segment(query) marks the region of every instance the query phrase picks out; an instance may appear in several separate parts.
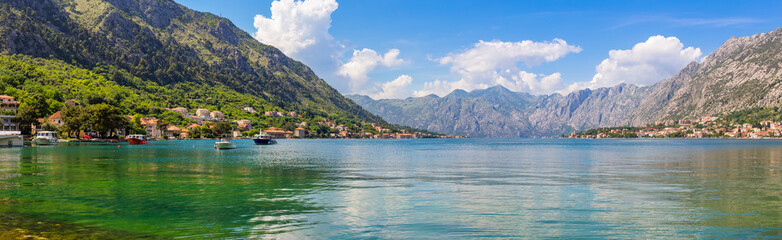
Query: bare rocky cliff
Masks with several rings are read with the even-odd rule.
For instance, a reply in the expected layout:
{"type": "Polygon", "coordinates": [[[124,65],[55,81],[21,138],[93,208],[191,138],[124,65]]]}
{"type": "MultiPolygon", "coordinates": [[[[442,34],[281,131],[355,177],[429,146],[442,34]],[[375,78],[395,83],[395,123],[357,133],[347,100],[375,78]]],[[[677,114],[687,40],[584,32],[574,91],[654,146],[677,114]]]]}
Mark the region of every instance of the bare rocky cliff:
{"type": "Polygon", "coordinates": [[[374,100],[364,96],[348,96],[359,105],[393,123],[446,133],[467,135],[473,137],[548,137],[591,128],[642,124],[662,120],[717,115],[754,107],[769,107],[782,105],[782,32],[782,28],[768,33],[762,33],[747,37],[731,38],[713,53],[706,57],[702,63],[692,62],[671,78],[662,80],[654,85],[642,87],[626,84],[605,88],[580,90],[564,96],[559,94],[537,96],[509,91],[501,86],[470,92],[459,90],[444,97],[430,96],[419,98],[374,100]]]}

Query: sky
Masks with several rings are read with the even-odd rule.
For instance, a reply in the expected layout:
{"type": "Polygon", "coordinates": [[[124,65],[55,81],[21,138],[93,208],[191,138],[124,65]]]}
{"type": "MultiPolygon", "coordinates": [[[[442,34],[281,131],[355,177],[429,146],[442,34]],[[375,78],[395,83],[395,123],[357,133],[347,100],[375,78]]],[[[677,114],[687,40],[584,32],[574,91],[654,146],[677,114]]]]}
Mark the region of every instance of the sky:
{"type": "Polygon", "coordinates": [[[692,61],[700,61],[731,37],[747,36],[772,31],[782,26],[782,1],[528,1],[388,0],[174,0],[192,9],[212,13],[226,18],[264,44],[275,46],[289,56],[308,65],[321,77],[343,94],[362,94],[377,99],[417,97],[432,94],[443,96],[458,88],[469,91],[500,85],[514,91],[536,94],[566,94],[579,89],[608,87],[623,83],[650,85],[673,75],[692,61]]]}

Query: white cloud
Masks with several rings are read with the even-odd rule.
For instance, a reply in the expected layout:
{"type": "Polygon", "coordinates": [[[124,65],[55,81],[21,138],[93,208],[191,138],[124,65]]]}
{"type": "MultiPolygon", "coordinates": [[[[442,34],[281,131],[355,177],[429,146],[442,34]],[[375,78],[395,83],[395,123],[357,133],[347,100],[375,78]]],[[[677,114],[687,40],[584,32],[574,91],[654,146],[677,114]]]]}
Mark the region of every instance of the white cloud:
{"type": "Polygon", "coordinates": [[[555,39],[551,42],[535,42],[528,40],[517,42],[504,42],[496,40],[489,42],[479,41],[472,48],[456,54],[452,53],[438,60],[440,64],[452,64],[452,69],[456,72],[481,72],[490,71],[500,68],[515,67],[518,62],[524,62],[528,67],[538,65],[544,62],[552,62],[572,52],[577,53],[581,51],[580,47],[568,45],[563,39],[555,39]]]}
{"type": "Polygon", "coordinates": [[[272,1],[271,8],[271,16],[256,15],[254,19],[254,27],[258,30],[253,34],[257,40],[265,44],[275,46],[288,56],[304,63],[312,68],[314,72],[338,89],[343,90],[347,88],[347,84],[339,81],[341,79],[335,73],[342,63],[340,59],[346,49],[342,43],[337,41],[329,32],[331,24],[331,15],[338,7],[336,0],[308,0],[304,1],[284,0],[272,1]]]}
{"type": "Polygon", "coordinates": [[[336,0],[309,0],[305,1],[283,0],[271,2],[271,17],[268,18],[262,15],[256,15],[254,19],[254,25],[257,30],[255,34],[255,38],[263,43],[272,45],[278,48],[287,55],[296,56],[300,53],[319,45],[336,45],[334,38],[330,35],[328,31],[331,25],[331,15],[338,7],[336,0]]]}
{"type": "Polygon", "coordinates": [[[435,94],[441,96],[445,95],[456,89],[462,89],[468,91],[476,89],[485,88],[500,84],[513,91],[519,91],[540,94],[550,93],[563,87],[560,72],[546,75],[531,73],[519,69],[518,64],[523,63],[528,67],[536,66],[545,62],[555,61],[570,53],[577,53],[581,51],[580,47],[567,44],[563,39],[554,39],[553,41],[537,42],[527,40],[519,42],[504,42],[496,40],[489,42],[480,41],[471,48],[458,53],[452,53],[435,61],[443,65],[451,65],[451,71],[460,75],[461,79],[457,81],[446,81],[438,80],[425,83],[423,89],[414,92],[414,96],[422,96],[430,94],[435,94]]]}
{"type": "Polygon", "coordinates": [[[404,60],[398,58],[400,51],[397,49],[391,49],[381,57],[375,50],[365,48],[361,50],[354,50],[352,58],[346,63],[341,66],[338,73],[341,76],[347,77],[349,81],[348,84],[351,90],[355,91],[363,88],[369,79],[368,74],[379,66],[384,66],[388,67],[395,66],[402,64],[404,60]]]}
{"type": "Polygon", "coordinates": [[[596,68],[596,73],[591,81],[587,82],[576,82],[569,86],[563,93],[569,92],[586,88],[596,88],[613,86],[622,83],[627,83],[639,85],[651,85],[658,81],[672,76],[689,63],[697,60],[703,54],[699,48],[687,47],[686,49],[677,37],[666,37],[658,35],[650,37],[647,41],[636,44],[631,50],[613,50],[609,51],[609,57],[601,62],[596,68]]]}
{"type": "Polygon", "coordinates": [[[404,98],[410,96],[411,92],[408,87],[412,82],[412,77],[406,75],[402,75],[392,81],[386,82],[380,85],[379,90],[373,94],[369,94],[370,97],[377,100],[378,99],[404,98]]]}
{"type": "Polygon", "coordinates": [[[353,57],[345,64],[340,59],[347,49],[344,44],[336,40],[329,32],[332,20],[331,15],[338,7],[338,3],[334,0],[307,0],[303,1],[289,0],[276,0],[271,3],[271,16],[255,15],[254,25],[257,30],[254,34],[255,38],[262,43],[274,46],[291,58],[298,60],[311,67],[313,71],[340,91],[356,92],[364,87],[369,80],[368,74],[380,66],[390,67],[405,63],[402,59],[397,58],[401,52],[397,49],[391,49],[382,56],[370,49],[354,50],[353,57]]]}

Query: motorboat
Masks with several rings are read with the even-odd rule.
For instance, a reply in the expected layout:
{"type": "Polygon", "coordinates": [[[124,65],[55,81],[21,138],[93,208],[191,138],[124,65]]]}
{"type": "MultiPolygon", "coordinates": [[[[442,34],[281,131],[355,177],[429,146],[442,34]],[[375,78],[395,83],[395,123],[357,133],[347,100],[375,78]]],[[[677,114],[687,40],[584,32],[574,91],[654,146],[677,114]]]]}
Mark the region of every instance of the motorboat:
{"type": "Polygon", "coordinates": [[[214,148],[219,149],[217,150],[224,149],[232,149],[236,148],[236,144],[232,143],[229,139],[225,138],[223,138],[219,141],[214,143],[214,148]]]}
{"type": "Polygon", "coordinates": [[[35,138],[33,139],[33,143],[37,145],[55,145],[58,143],[57,132],[53,131],[39,131],[38,133],[37,131],[35,138]]]}
{"type": "Polygon", "coordinates": [[[0,131],[0,146],[5,147],[24,147],[24,141],[20,131],[0,131]]]}
{"type": "Polygon", "coordinates": [[[136,134],[132,135],[130,135],[126,137],[126,140],[130,143],[128,144],[134,145],[147,144],[147,140],[145,139],[144,135],[136,134]]]}
{"type": "Polygon", "coordinates": [[[272,136],[268,134],[258,134],[260,135],[256,135],[255,138],[253,138],[254,143],[257,145],[270,145],[278,143],[273,139],[272,140],[272,136]]]}

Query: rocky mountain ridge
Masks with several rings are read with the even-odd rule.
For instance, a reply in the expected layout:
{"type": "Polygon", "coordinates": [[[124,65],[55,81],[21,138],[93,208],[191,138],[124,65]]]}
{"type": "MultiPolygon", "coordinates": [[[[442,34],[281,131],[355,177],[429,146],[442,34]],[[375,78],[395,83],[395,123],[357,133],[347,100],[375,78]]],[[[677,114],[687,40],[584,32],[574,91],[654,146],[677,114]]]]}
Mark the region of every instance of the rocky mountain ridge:
{"type": "Polygon", "coordinates": [[[762,33],[747,37],[731,38],[701,63],[692,62],[671,78],[663,80],[653,85],[641,87],[628,84],[621,84],[613,87],[581,90],[565,95],[556,94],[539,96],[513,92],[501,86],[467,92],[459,89],[444,97],[428,96],[418,98],[373,100],[362,96],[348,96],[361,106],[393,123],[452,134],[462,134],[474,137],[548,137],[591,128],[641,124],[662,120],[723,114],[739,110],[757,107],[769,107],[782,105],[782,71],[782,28],[768,33],[762,33]]]}

